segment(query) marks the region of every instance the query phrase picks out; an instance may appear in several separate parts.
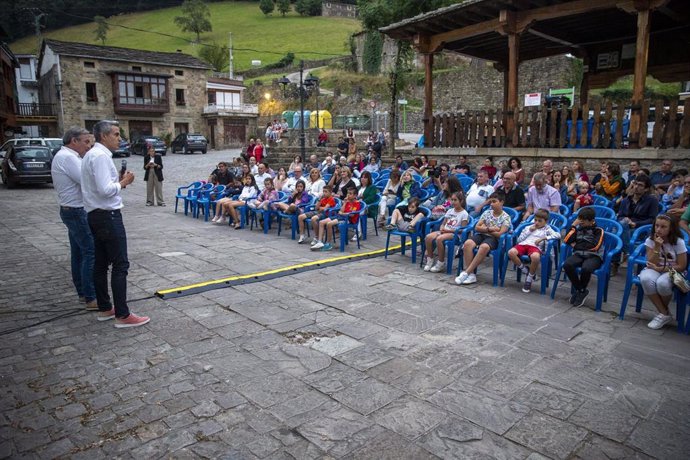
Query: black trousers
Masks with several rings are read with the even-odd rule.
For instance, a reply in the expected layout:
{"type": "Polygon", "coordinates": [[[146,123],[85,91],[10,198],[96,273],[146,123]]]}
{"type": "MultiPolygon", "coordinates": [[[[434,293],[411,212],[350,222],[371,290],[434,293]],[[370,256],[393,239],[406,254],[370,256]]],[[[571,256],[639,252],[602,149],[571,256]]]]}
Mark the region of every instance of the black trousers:
{"type": "Polygon", "coordinates": [[[600,268],[603,262],[599,256],[595,255],[589,255],[585,256],[578,254],[573,254],[565,260],[563,269],[575,289],[581,291],[587,288],[590,281],[592,273],[599,268],[600,268]],[[577,268],[582,268],[578,277],[577,268]]]}

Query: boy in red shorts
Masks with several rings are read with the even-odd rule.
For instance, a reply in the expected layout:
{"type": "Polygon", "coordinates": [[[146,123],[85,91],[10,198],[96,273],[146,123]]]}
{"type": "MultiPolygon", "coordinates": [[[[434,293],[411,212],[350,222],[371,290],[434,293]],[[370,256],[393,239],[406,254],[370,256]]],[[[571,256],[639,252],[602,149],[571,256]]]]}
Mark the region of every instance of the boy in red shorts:
{"type": "Polygon", "coordinates": [[[519,243],[509,250],[508,255],[510,259],[525,275],[525,280],[522,291],[526,293],[530,292],[532,283],[536,277],[536,273],[539,267],[541,256],[545,250],[547,240],[556,239],[560,239],[560,234],[552,229],[548,224],[549,212],[545,209],[539,209],[535,214],[534,220],[532,225],[523,229],[517,240],[519,243]],[[527,256],[531,259],[528,267],[520,259],[521,256],[527,256]]]}

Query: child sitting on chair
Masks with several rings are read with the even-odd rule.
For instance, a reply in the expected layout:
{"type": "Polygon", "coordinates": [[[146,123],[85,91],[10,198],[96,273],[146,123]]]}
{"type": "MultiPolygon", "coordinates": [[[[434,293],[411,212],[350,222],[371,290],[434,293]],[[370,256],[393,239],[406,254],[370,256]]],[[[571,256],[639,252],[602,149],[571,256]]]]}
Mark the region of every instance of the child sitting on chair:
{"type": "Polygon", "coordinates": [[[328,185],[323,187],[321,197],[315,206],[313,211],[303,213],[298,216],[298,221],[300,236],[297,244],[301,244],[306,241],[305,232],[305,221],[310,219],[314,233],[314,237],[312,241],[312,246],[318,242],[318,221],[327,217],[325,211],[336,206],[335,199],[332,194],[332,187],[328,185]]]}
{"type": "Polygon", "coordinates": [[[451,208],[445,214],[438,231],[431,232],[425,237],[425,241],[427,257],[427,262],[423,269],[424,271],[439,272],[443,271],[445,267],[445,259],[446,259],[444,242],[453,239],[457,230],[468,225],[469,215],[463,206],[463,192],[454,192],[451,196],[451,208]],[[438,255],[438,261],[434,261],[433,250],[434,243],[436,244],[438,255]]]}
{"type": "Polygon", "coordinates": [[[306,186],[304,180],[297,180],[294,191],[286,203],[278,202],[274,204],[277,210],[281,211],[287,214],[294,214],[298,212],[299,206],[309,203],[310,197],[307,191],[305,190],[306,186]]]}
{"type": "Polygon", "coordinates": [[[525,293],[529,293],[539,267],[541,256],[545,251],[547,240],[560,239],[560,233],[554,231],[548,223],[549,213],[546,209],[539,209],[535,214],[533,223],[531,226],[524,228],[518,237],[516,245],[507,252],[510,259],[526,277],[524,283],[522,290],[525,293]],[[524,264],[521,259],[521,256],[528,256],[530,260],[529,266],[524,264]]]}
{"type": "Polygon", "coordinates": [[[578,189],[578,193],[574,201],[573,208],[573,212],[577,211],[580,207],[588,206],[593,204],[593,199],[590,193],[590,185],[586,182],[582,181],[577,184],[578,189]]]}
{"type": "Polygon", "coordinates": [[[595,211],[591,208],[582,208],[563,241],[573,247],[573,254],[565,260],[563,268],[575,291],[570,298],[570,304],[577,307],[583,305],[589,293],[587,289],[592,273],[602,266],[604,253],[604,230],[596,226],[595,219],[595,211]],[[581,269],[578,277],[577,268],[581,269]]]}
{"type": "Polygon", "coordinates": [[[394,230],[405,231],[410,233],[414,233],[416,224],[425,216],[419,209],[420,201],[417,197],[413,197],[408,200],[407,205],[403,205],[395,209],[394,210],[389,224],[385,226],[385,230],[394,230]]]}
{"type": "MultiPolygon", "coordinates": [[[[503,205],[505,201],[505,195],[501,190],[491,193],[488,200],[491,208],[482,213],[475,227],[473,236],[464,243],[463,248],[464,263],[465,269],[455,279],[455,283],[459,285],[468,285],[478,282],[474,273],[475,269],[482,263],[490,251],[497,249],[500,241],[501,236],[511,230],[512,224],[510,216],[503,209],[503,205]],[[476,255],[473,254],[476,247],[478,249],[476,255]]],[[[499,263],[495,259],[494,264],[499,263]]]]}
{"type": "MultiPolygon", "coordinates": [[[[349,213],[358,211],[361,209],[361,205],[357,198],[357,191],[355,187],[347,189],[346,199],[336,218],[328,218],[322,219],[319,223],[319,227],[318,240],[315,244],[311,246],[311,250],[316,250],[329,251],[334,247],[329,243],[324,243],[328,235],[328,231],[348,218],[349,213]]],[[[349,224],[357,224],[359,220],[359,214],[349,216],[349,224]]]]}
{"type": "Polygon", "coordinates": [[[270,202],[278,199],[278,192],[274,189],[273,182],[272,178],[267,178],[263,181],[265,186],[263,191],[259,195],[256,199],[251,200],[246,204],[249,208],[261,210],[266,211],[268,208],[270,202]]]}

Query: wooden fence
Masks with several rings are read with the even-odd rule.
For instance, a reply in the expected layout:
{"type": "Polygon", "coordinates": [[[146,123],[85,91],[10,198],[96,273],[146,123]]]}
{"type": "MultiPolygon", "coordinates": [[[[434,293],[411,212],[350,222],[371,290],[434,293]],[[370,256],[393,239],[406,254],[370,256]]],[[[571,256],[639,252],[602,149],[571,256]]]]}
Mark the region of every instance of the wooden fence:
{"type": "MultiPolygon", "coordinates": [[[[426,144],[431,147],[508,147],[575,148],[627,148],[631,141],[630,134],[630,105],[615,105],[609,101],[602,104],[575,106],[569,109],[543,106],[519,108],[513,115],[515,127],[513,133],[508,133],[507,115],[501,110],[469,111],[454,113],[437,114],[429,121],[431,137],[426,144]],[[572,120],[576,120],[574,131],[572,120]]],[[[690,148],[690,98],[679,107],[679,101],[673,101],[667,108],[660,99],[653,104],[645,100],[641,108],[641,126],[638,139],[640,147],[649,146],[659,148],[690,148]]]]}

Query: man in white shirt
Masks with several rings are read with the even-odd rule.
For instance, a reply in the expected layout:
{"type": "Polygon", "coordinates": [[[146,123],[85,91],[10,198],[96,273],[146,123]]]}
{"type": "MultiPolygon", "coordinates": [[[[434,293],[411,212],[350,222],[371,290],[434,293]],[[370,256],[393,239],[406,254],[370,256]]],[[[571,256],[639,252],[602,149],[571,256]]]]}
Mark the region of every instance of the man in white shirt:
{"type": "Polygon", "coordinates": [[[120,131],[116,121],[100,121],[94,125],[93,131],[96,141],[95,145],[84,156],[82,167],[81,184],[84,206],[88,214],[88,221],[94,240],[95,251],[94,274],[94,282],[99,313],[98,320],[102,321],[115,318],[115,328],[126,328],[140,326],[149,322],[150,318],[136,315],[130,312],[127,303],[127,277],[129,265],[127,253],[127,239],[121,212],[123,206],[120,191],[134,181],[134,174],[130,171],[123,171],[120,175],[112,160],[112,152],[118,148],[120,140],[120,131]],[[107,275],[109,264],[112,264],[112,285],[113,303],[109,295],[107,275]]]}
{"type": "Polygon", "coordinates": [[[479,170],[477,174],[476,182],[469,188],[466,198],[467,209],[472,216],[478,216],[481,212],[482,208],[488,203],[489,196],[494,192],[493,186],[490,185],[488,175],[485,171],[479,170]]]}
{"type": "Polygon", "coordinates": [[[255,176],[256,184],[260,191],[263,191],[265,187],[265,179],[272,179],[272,176],[268,173],[266,165],[263,162],[258,165],[258,172],[255,176]]]}
{"type": "Polygon", "coordinates": [[[94,244],[84,207],[81,189],[81,177],[82,157],[90,148],[90,133],[83,128],[75,127],[67,130],[63,137],[63,146],[54,156],[51,167],[51,173],[60,209],[60,217],[67,228],[70,246],[72,279],[80,300],[86,303],[86,309],[90,311],[98,311],[93,280],[94,254],[94,244]]]}
{"type": "Polygon", "coordinates": [[[285,183],[282,190],[287,193],[293,193],[295,188],[296,183],[300,180],[304,181],[305,180],[302,176],[303,171],[301,166],[295,166],[293,173],[294,173],[293,177],[288,178],[285,183]]]}

